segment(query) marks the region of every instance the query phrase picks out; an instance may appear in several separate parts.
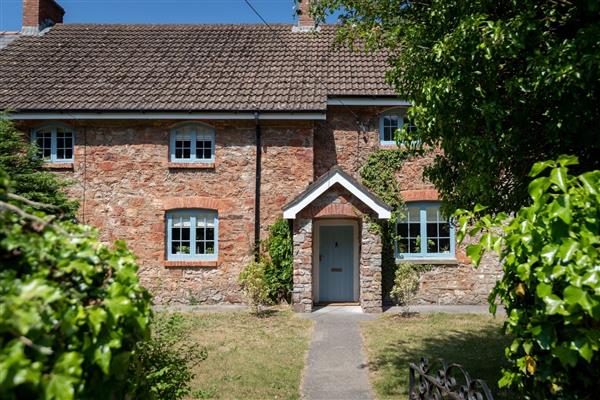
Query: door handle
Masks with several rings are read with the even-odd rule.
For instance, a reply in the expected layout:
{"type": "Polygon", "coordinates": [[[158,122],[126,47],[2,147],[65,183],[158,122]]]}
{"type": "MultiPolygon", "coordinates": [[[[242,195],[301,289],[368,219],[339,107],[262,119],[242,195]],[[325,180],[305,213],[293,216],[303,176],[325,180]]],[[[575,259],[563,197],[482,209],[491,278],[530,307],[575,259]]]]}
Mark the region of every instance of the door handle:
{"type": "Polygon", "coordinates": [[[320,263],[323,259],[324,258],[322,254],[321,255],[320,253],[319,258],[320,263]]]}
{"type": "Polygon", "coordinates": [[[341,272],[343,271],[342,268],[331,268],[331,272],[341,272]]]}

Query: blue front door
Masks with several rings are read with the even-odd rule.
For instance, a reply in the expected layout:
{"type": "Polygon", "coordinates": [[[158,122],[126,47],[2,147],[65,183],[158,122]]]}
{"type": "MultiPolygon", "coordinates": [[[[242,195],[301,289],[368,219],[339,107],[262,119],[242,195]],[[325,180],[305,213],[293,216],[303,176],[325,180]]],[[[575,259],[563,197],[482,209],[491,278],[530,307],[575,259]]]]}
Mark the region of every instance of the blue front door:
{"type": "Polygon", "coordinates": [[[338,225],[334,226],[321,226],[319,232],[319,302],[352,302],[357,300],[354,295],[354,251],[353,247],[354,239],[354,228],[350,225],[338,225]]]}

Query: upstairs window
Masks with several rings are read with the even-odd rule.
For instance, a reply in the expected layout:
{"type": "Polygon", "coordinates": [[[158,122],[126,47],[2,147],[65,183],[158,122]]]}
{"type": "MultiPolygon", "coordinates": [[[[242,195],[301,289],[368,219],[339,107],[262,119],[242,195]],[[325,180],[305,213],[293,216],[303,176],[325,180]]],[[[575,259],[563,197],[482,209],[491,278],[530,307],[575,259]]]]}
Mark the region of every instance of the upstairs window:
{"type": "Polygon", "coordinates": [[[172,130],[170,144],[170,162],[210,163],[214,162],[215,135],[213,129],[203,125],[196,124],[192,125],[186,125],[178,127],[172,130]]]}
{"type": "Polygon", "coordinates": [[[179,210],[167,212],[167,260],[217,260],[218,246],[218,219],[216,211],[208,210],[179,210]]]}
{"type": "Polygon", "coordinates": [[[39,157],[48,162],[62,163],[67,162],[73,162],[74,154],[74,133],[72,129],[68,127],[59,125],[52,125],[35,129],[32,134],[32,142],[37,145],[39,157]]]}
{"type": "Polygon", "coordinates": [[[409,260],[422,259],[451,259],[455,258],[455,229],[448,219],[443,216],[440,211],[440,204],[437,202],[424,202],[422,203],[407,203],[404,214],[397,224],[397,231],[396,250],[397,258],[409,260]]]}
{"type": "Polygon", "coordinates": [[[402,129],[406,123],[409,132],[414,132],[416,128],[405,116],[405,110],[392,110],[383,114],[380,119],[380,143],[384,145],[392,145],[396,144],[395,135],[396,137],[396,131],[402,129]]]}

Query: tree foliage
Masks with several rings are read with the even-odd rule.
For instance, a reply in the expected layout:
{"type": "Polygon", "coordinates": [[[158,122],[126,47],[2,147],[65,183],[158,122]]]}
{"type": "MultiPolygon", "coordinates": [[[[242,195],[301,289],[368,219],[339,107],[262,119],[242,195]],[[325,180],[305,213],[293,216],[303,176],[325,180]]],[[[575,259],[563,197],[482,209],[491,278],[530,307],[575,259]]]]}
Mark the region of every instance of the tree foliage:
{"type": "Polygon", "coordinates": [[[51,218],[30,206],[35,204],[25,200],[21,201],[9,192],[7,176],[0,172],[0,399],[27,399],[122,398],[135,383],[128,379],[127,369],[136,344],[148,336],[148,326],[151,314],[149,293],[140,286],[136,272],[137,268],[134,257],[122,242],[117,242],[112,249],[98,242],[95,231],[88,227],[75,225],[65,222],[49,222],[51,218]]]}
{"type": "Polygon", "coordinates": [[[577,158],[570,156],[561,156],[555,161],[538,162],[532,167],[531,176],[536,178],[528,186],[531,204],[522,208],[512,219],[503,213],[480,216],[486,207],[479,206],[472,212],[461,211],[458,237],[481,234],[481,242],[467,246],[467,254],[478,264],[484,251],[493,250],[500,255],[504,273],[489,297],[493,312],[499,299],[506,309],[508,317],[504,329],[515,338],[506,353],[510,366],[504,373],[500,384],[517,390],[529,399],[591,399],[595,395],[600,377],[600,171],[587,172],[577,176],[570,175],[569,169],[577,165],[577,158]]]}
{"type": "Polygon", "coordinates": [[[43,160],[37,155],[37,147],[26,139],[26,135],[18,131],[11,120],[7,119],[5,115],[0,115],[0,169],[4,170],[12,182],[13,189],[15,193],[34,201],[57,206],[58,210],[53,211],[65,219],[73,219],[78,207],[78,202],[69,199],[63,190],[69,183],[43,168],[43,160]]]}
{"type": "Polygon", "coordinates": [[[388,53],[390,66],[388,79],[400,96],[412,102],[411,118],[418,128],[413,139],[419,139],[425,148],[440,147],[443,151],[425,173],[439,190],[449,211],[459,208],[471,208],[478,203],[489,205],[491,211],[515,211],[527,202],[527,174],[534,162],[555,158],[561,154],[575,154],[579,159],[578,172],[600,167],[600,97],[600,2],[584,0],[565,1],[469,0],[313,0],[312,12],[321,17],[331,12],[339,12],[342,25],[339,31],[340,40],[368,50],[383,50],[388,53]]]}

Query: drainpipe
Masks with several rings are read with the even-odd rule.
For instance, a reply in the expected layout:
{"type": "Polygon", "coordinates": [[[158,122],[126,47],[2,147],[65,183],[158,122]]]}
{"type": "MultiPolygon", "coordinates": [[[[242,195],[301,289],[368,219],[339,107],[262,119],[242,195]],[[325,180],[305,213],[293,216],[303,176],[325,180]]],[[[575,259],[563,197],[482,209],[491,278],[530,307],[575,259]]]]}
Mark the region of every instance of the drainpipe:
{"type": "Polygon", "coordinates": [[[261,146],[261,129],[259,119],[259,113],[258,110],[255,114],[255,129],[256,151],[256,160],[255,183],[255,233],[254,231],[255,239],[255,246],[254,250],[255,254],[255,259],[258,263],[260,256],[260,212],[261,172],[261,161],[262,157],[261,146]]]}

